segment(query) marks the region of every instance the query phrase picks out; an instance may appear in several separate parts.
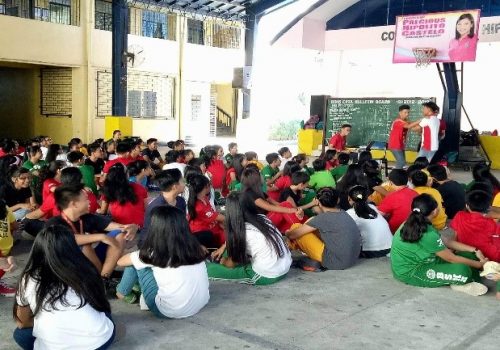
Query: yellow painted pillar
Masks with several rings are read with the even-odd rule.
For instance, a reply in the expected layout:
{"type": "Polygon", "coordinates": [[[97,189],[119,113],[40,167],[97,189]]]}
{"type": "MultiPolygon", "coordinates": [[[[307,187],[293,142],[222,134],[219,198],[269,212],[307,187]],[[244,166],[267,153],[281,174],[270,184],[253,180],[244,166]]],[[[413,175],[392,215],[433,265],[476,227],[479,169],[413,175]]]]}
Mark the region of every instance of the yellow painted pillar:
{"type": "Polygon", "coordinates": [[[113,130],[120,130],[122,134],[122,137],[127,136],[133,136],[133,118],[124,116],[105,116],[105,140],[111,139],[113,135],[113,130]]]}

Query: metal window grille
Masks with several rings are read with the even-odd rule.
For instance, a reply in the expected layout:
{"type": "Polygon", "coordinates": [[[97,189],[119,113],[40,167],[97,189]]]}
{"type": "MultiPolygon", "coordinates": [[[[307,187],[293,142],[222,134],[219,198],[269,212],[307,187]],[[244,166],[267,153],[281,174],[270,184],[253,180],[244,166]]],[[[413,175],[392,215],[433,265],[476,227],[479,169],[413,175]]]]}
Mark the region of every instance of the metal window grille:
{"type": "Polygon", "coordinates": [[[40,72],[41,94],[41,114],[47,116],[72,116],[72,68],[51,68],[49,69],[41,69],[40,72]]]}
{"type": "Polygon", "coordinates": [[[109,1],[99,0],[95,0],[95,29],[110,31],[112,30],[112,3],[109,1]]]}
{"type": "Polygon", "coordinates": [[[204,26],[203,21],[194,19],[188,18],[187,23],[187,29],[188,35],[187,42],[193,44],[204,45],[204,26]]]}
{"type": "MultiPolygon", "coordinates": [[[[168,120],[175,119],[174,103],[175,91],[175,79],[166,75],[155,74],[146,72],[129,72],[127,80],[128,95],[127,104],[127,115],[131,116],[135,118],[168,120]]],[[[100,118],[112,114],[112,77],[110,72],[106,71],[97,71],[97,117],[100,118]]]]}
{"type": "Polygon", "coordinates": [[[72,25],[79,25],[80,0],[0,0],[0,14],[3,14],[18,17],[63,24],[72,25]]]}
{"type": "Polygon", "coordinates": [[[168,38],[167,37],[167,21],[166,14],[156,12],[148,11],[143,11],[142,16],[142,35],[148,37],[164,39],[168,38]]]}

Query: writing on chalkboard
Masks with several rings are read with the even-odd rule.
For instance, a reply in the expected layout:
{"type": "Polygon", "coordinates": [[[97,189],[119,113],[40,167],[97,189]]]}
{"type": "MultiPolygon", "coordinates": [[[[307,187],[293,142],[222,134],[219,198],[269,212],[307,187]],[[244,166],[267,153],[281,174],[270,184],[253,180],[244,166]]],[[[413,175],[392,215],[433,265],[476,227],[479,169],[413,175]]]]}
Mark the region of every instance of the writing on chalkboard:
{"type": "MultiPolygon", "coordinates": [[[[415,120],[421,118],[422,114],[422,103],[436,99],[416,97],[414,98],[329,98],[327,105],[327,111],[325,127],[325,138],[327,143],[331,136],[340,129],[341,125],[347,123],[352,125],[352,129],[350,134],[347,139],[347,145],[351,147],[365,146],[372,141],[387,141],[391,127],[393,121],[397,118],[399,106],[407,103],[410,107],[410,120],[415,120]]],[[[413,132],[409,132],[406,147],[407,150],[416,150],[420,141],[420,134],[413,132]]]]}

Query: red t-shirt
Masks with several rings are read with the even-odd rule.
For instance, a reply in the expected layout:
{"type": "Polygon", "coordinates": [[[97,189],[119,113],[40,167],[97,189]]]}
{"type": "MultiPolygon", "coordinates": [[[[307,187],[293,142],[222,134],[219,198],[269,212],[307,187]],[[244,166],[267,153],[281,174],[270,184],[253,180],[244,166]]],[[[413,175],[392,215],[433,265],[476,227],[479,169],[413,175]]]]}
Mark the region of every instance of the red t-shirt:
{"type": "MultiPolygon", "coordinates": [[[[130,224],[136,224],[142,227],[144,223],[145,205],[145,200],[147,197],[147,193],[146,189],[142,186],[136,183],[128,183],[132,186],[137,198],[137,203],[128,202],[121,204],[117,201],[109,203],[109,209],[114,222],[125,225],[130,224]]],[[[107,201],[105,197],[104,200],[107,201]]]]}
{"type": "Polygon", "coordinates": [[[193,220],[188,217],[190,228],[192,232],[211,230],[218,226],[217,218],[218,214],[214,209],[208,200],[204,201],[196,200],[195,207],[196,216],[193,220]]]}
{"type": "Polygon", "coordinates": [[[118,163],[120,163],[124,165],[125,166],[127,166],[132,160],[129,158],[117,157],[119,158],[116,158],[107,162],[106,163],[103,169],[103,173],[108,173],[110,168],[114,165],[118,163]]]}
{"type": "Polygon", "coordinates": [[[405,143],[407,136],[408,129],[404,128],[406,122],[398,118],[392,124],[388,142],[388,148],[395,150],[405,150],[405,143]]]}
{"type": "Polygon", "coordinates": [[[341,135],[340,133],[335,133],[337,134],[333,135],[329,141],[329,144],[330,146],[338,151],[342,151],[345,150],[346,146],[346,137],[341,135]]]}
{"type": "Polygon", "coordinates": [[[281,176],[276,180],[274,184],[274,185],[280,190],[275,192],[278,192],[280,194],[282,190],[291,186],[292,185],[292,181],[290,176],[281,176]]]}
{"type": "Polygon", "coordinates": [[[379,205],[378,209],[389,217],[388,222],[392,233],[394,234],[398,229],[407,219],[411,213],[411,206],[413,199],[419,194],[411,189],[406,187],[399,190],[389,193],[382,201],[379,205]]]}
{"type": "Polygon", "coordinates": [[[84,190],[87,195],[89,202],[89,213],[93,214],[97,213],[96,212],[100,207],[98,203],[97,198],[93,192],[89,189],[85,188],[84,190]]]}
{"type": "Polygon", "coordinates": [[[207,168],[207,171],[211,173],[212,175],[212,185],[214,189],[222,189],[223,185],[223,183],[226,173],[226,168],[223,161],[219,159],[215,159],[217,160],[212,160],[210,164],[207,168]]]}
{"type": "Polygon", "coordinates": [[[54,179],[48,179],[43,182],[42,196],[42,200],[45,201],[48,196],[52,193],[54,193],[50,190],[52,189],[59,186],[60,184],[61,183],[54,179]]]}
{"type": "Polygon", "coordinates": [[[225,182],[224,187],[222,193],[223,196],[227,196],[229,193],[229,187],[232,181],[231,176],[231,174],[234,174],[236,177],[236,173],[234,168],[231,168],[227,170],[225,177],[225,182]]]}
{"type": "Polygon", "coordinates": [[[49,193],[45,199],[44,199],[42,204],[39,209],[44,213],[44,217],[45,219],[49,219],[55,216],[61,215],[60,214],[60,212],[56,205],[55,199],[53,193],[49,193]]]}
{"type": "Polygon", "coordinates": [[[500,232],[500,227],[493,219],[485,217],[480,213],[473,212],[460,211],[455,216],[449,225],[456,233],[458,241],[479,249],[489,259],[493,261],[500,262],[500,239],[498,236],[500,232]]]}

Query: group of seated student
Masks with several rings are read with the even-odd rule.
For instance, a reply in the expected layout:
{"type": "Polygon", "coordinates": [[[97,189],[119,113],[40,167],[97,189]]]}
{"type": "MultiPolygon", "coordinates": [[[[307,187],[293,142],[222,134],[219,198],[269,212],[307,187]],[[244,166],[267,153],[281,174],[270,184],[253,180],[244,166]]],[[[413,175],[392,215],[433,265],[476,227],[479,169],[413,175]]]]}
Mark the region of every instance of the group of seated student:
{"type": "MultiPolygon", "coordinates": [[[[234,280],[249,284],[266,285],[278,282],[286,276],[292,264],[292,250],[302,253],[293,265],[307,271],[342,270],[354,266],[360,258],[390,257],[393,276],[406,284],[424,287],[451,285],[453,289],[473,295],[485,294],[488,288],[480,283],[479,271],[487,261],[500,262],[500,230],[497,220],[500,216],[500,184],[487,165],[479,164],[473,168],[474,181],[466,186],[454,181],[446,167],[420,159],[407,169],[393,169],[386,180],[382,178],[379,163],[367,152],[360,153],[356,163],[347,153],[331,149],[310,164],[306,154],[293,155],[287,146],[266,155],[266,165],[261,164],[255,152],[238,153],[238,144],[230,143],[226,156],[221,145],[204,146],[198,157],[180,140],[167,144],[171,148],[163,159],[158,150],[158,140],[122,139],[118,130],[110,141],[99,140],[87,146],[77,137],[69,142],[67,151],[44,136],[31,141],[22,149],[14,140],[4,140],[0,145],[0,276],[13,268],[12,249],[15,231],[34,238],[32,251],[16,289],[0,283],[0,295],[15,296],[16,340],[23,348],[43,347],[56,349],[73,344],[87,344],[91,348],[107,348],[112,342],[115,334],[108,297],[117,297],[127,303],[138,303],[158,317],[183,318],[196,314],[210,301],[209,280],[234,280]],[[118,284],[117,266],[124,269],[118,284]]],[[[488,275],[493,280],[500,280],[500,273],[488,275]]]]}

